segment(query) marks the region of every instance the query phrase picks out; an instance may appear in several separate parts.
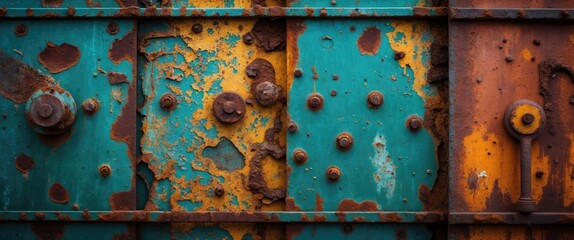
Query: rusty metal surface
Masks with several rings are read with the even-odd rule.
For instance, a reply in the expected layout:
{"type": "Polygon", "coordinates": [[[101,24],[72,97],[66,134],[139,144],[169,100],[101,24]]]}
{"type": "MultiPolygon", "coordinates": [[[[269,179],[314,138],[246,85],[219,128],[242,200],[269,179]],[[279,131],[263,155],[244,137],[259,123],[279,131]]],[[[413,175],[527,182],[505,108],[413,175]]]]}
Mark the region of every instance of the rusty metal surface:
{"type": "Polygon", "coordinates": [[[498,225],[475,225],[473,226],[453,226],[449,233],[449,239],[469,239],[473,240],[478,239],[504,240],[506,239],[519,240],[546,239],[570,240],[574,234],[574,230],[569,226],[536,225],[534,226],[512,226],[506,225],[502,226],[498,225]]]}

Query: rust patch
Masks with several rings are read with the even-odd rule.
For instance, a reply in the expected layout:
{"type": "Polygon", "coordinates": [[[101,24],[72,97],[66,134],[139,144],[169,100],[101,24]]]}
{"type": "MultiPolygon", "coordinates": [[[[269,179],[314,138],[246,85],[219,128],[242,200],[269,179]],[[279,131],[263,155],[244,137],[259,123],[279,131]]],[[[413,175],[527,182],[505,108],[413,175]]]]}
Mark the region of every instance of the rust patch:
{"type": "Polygon", "coordinates": [[[28,31],[28,29],[26,25],[24,24],[19,24],[15,27],[14,32],[18,37],[21,37],[27,35],[28,31]]]}
{"type": "Polygon", "coordinates": [[[255,94],[256,86],[260,83],[267,81],[272,83],[276,83],[275,72],[273,65],[268,61],[264,59],[258,58],[249,63],[246,68],[246,72],[249,77],[253,78],[253,81],[251,85],[251,92],[255,94]]]}
{"type": "Polygon", "coordinates": [[[340,202],[340,203],[337,209],[339,211],[378,211],[378,208],[376,203],[371,201],[364,201],[360,203],[357,203],[356,201],[349,199],[345,199],[340,202]]]}
{"type": "Polygon", "coordinates": [[[77,47],[66,43],[60,45],[56,45],[50,42],[48,42],[45,49],[38,55],[38,59],[43,66],[51,73],[58,73],[66,70],[72,67],[77,64],[80,58],[81,54],[77,47]]]}
{"type": "Polygon", "coordinates": [[[446,44],[442,44],[437,42],[433,42],[430,49],[431,59],[431,66],[427,74],[427,82],[432,83],[448,80],[448,47],[446,44]]]}
{"type": "Polygon", "coordinates": [[[26,11],[26,16],[30,17],[33,16],[34,16],[34,10],[30,8],[27,8],[26,11]]]}
{"type": "Polygon", "coordinates": [[[5,15],[6,17],[7,11],[6,7],[2,7],[1,9],[0,7],[0,16],[4,17],[5,15]]]}
{"type": "Polygon", "coordinates": [[[469,189],[474,190],[478,187],[478,175],[474,172],[470,172],[467,181],[468,181],[468,185],[469,189]]]}
{"type": "Polygon", "coordinates": [[[251,32],[255,37],[257,39],[256,46],[268,52],[277,51],[284,51],[286,47],[286,23],[285,19],[272,19],[262,18],[256,22],[251,31],[251,32]]]}
{"type": "Polygon", "coordinates": [[[301,211],[301,208],[296,204],[294,199],[290,197],[286,197],[285,200],[285,206],[287,210],[292,211],[301,211]]]}
{"type": "Polygon", "coordinates": [[[187,8],[185,6],[181,6],[179,16],[186,16],[187,14],[187,8]]]}
{"type": "Polygon", "coordinates": [[[488,199],[486,203],[487,205],[486,209],[493,212],[506,211],[505,205],[511,202],[510,196],[507,194],[503,194],[502,191],[499,186],[498,179],[494,181],[494,186],[493,186],[491,194],[488,199]]]}
{"type": "Polygon", "coordinates": [[[64,234],[65,229],[65,225],[64,223],[54,222],[36,222],[30,224],[32,230],[38,239],[61,239],[64,234]]]}
{"type": "Polygon", "coordinates": [[[30,157],[26,155],[22,154],[16,158],[16,167],[19,171],[23,173],[27,173],[34,165],[35,164],[34,160],[30,157]]]}
{"type": "Polygon", "coordinates": [[[380,48],[381,42],[382,37],[381,30],[374,26],[370,27],[367,27],[360,36],[357,41],[357,45],[362,55],[376,55],[378,52],[380,48]]]}
{"type": "Polygon", "coordinates": [[[47,8],[58,8],[63,4],[64,0],[41,0],[42,7],[47,8]]]}
{"type": "Polygon", "coordinates": [[[50,188],[48,192],[48,197],[49,195],[50,200],[56,203],[64,204],[68,202],[70,197],[67,191],[60,183],[56,182],[50,188]]]}
{"type": "Polygon", "coordinates": [[[121,73],[111,72],[110,71],[107,75],[108,77],[109,83],[113,85],[123,83],[129,83],[129,82],[126,75],[121,73]]]}
{"type": "Polygon", "coordinates": [[[139,8],[137,7],[128,7],[126,8],[122,8],[115,14],[113,15],[115,16],[130,17],[139,16],[139,8]]]}
{"type": "Polygon", "coordinates": [[[381,212],[380,214],[379,212],[379,218],[382,222],[386,222],[395,223],[402,222],[402,218],[396,213],[385,213],[381,212]]]}
{"type": "Polygon", "coordinates": [[[295,239],[295,237],[299,235],[305,228],[305,226],[309,226],[308,224],[300,223],[295,223],[293,224],[287,224],[286,231],[286,238],[289,239],[295,239]]]}
{"type": "MultiPolygon", "coordinates": [[[[265,133],[264,142],[260,143],[256,143],[251,146],[251,150],[256,152],[252,157],[249,164],[250,168],[247,185],[247,188],[255,194],[262,194],[267,199],[269,203],[285,198],[286,192],[284,189],[272,189],[268,187],[263,175],[262,161],[269,155],[277,159],[281,159],[285,157],[285,152],[278,142],[275,138],[275,134],[280,132],[282,124],[281,121],[281,111],[279,111],[274,120],[274,126],[271,128],[266,130],[265,133]]],[[[258,204],[257,209],[262,205],[258,204]]],[[[259,200],[262,202],[263,199],[259,200]]]]}
{"type": "Polygon", "coordinates": [[[37,90],[45,86],[48,86],[51,80],[48,76],[41,75],[38,71],[17,59],[6,55],[4,52],[0,51],[0,95],[13,101],[16,103],[21,103],[26,102],[29,97],[37,90]]]}
{"type": "Polygon", "coordinates": [[[112,62],[117,65],[123,60],[127,60],[133,64],[135,63],[136,45],[136,35],[134,30],[130,31],[130,32],[120,39],[117,39],[112,43],[112,47],[109,49],[108,54],[109,57],[112,62]]]}
{"type": "Polygon", "coordinates": [[[36,219],[43,220],[45,220],[45,213],[41,212],[36,212],[35,215],[36,219]]]}
{"type": "Polygon", "coordinates": [[[66,12],[66,15],[69,16],[75,16],[76,12],[74,7],[70,6],[70,8],[69,6],[66,12]]]}
{"type": "Polygon", "coordinates": [[[91,219],[91,215],[88,210],[89,209],[84,209],[84,211],[82,211],[82,219],[86,220],[90,220],[91,219]]]}
{"type": "Polygon", "coordinates": [[[72,220],[70,216],[68,215],[62,214],[58,212],[55,213],[57,219],[60,221],[70,221],[72,220]]]}
{"type": "Polygon", "coordinates": [[[324,202],[323,198],[318,194],[320,193],[316,193],[315,206],[315,211],[323,211],[324,209],[324,202]]]}
{"type": "Polygon", "coordinates": [[[129,224],[127,229],[126,232],[120,233],[121,234],[116,234],[113,236],[113,240],[121,240],[136,239],[136,228],[135,224],[129,224]]]}
{"type": "MultiPolygon", "coordinates": [[[[54,148],[58,147],[62,144],[66,142],[71,136],[73,132],[73,128],[70,129],[62,133],[54,135],[49,135],[37,134],[37,135],[41,141],[45,144],[54,148]]],[[[65,113],[69,114],[69,110],[65,113]]]]}
{"type": "Polygon", "coordinates": [[[263,7],[267,7],[267,5],[266,0],[251,0],[251,6],[253,7],[258,5],[263,7]]]}

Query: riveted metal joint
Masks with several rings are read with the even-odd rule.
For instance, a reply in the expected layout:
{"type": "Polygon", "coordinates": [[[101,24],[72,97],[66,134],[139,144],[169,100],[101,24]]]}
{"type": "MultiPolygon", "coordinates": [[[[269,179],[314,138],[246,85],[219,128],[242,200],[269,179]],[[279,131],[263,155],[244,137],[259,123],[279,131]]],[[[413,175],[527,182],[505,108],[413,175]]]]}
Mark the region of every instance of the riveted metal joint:
{"type": "Polygon", "coordinates": [[[292,122],[292,121],[288,123],[287,130],[291,133],[295,133],[298,129],[298,125],[294,122],[292,122]]]}
{"type": "Polygon", "coordinates": [[[196,25],[195,23],[192,27],[192,31],[197,34],[197,33],[201,33],[203,29],[202,25],[198,23],[196,25]]]}
{"type": "Polygon", "coordinates": [[[177,97],[175,94],[171,93],[165,93],[160,99],[160,106],[163,110],[167,111],[171,111],[175,109],[178,103],[177,97]]]}
{"type": "Polygon", "coordinates": [[[99,108],[99,103],[95,98],[91,98],[86,100],[85,100],[82,105],[82,109],[85,114],[90,115],[91,115],[97,112],[99,108]]]}
{"type": "Polygon", "coordinates": [[[407,119],[406,124],[408,129],[413,131],[417,131],[421,129],[423,125],[423,120],[418,116],[413,116],[415,115],[411,116],[407,119]]]}
{"type": "Polygon", "coordinates": [[[341,175],[341,171],[338,167],[334,166],[332,166],[327,169],[326,174],[327,179],[334,182],[339,180],[339,179],[341,175]]]}
{"type": "Polygon", "coordinates": [[[254,44],[253,43],[254,41],[254,37],[252,33],[250,32],[247,33],[242,36],[242,38],[243,42],[248,45],[254,44]]]}
{"type": "Polygon", "coordinates": [[[342,151],[347,151],[352,148],[353,144],[353,139],[351,135],[347,133],[342,133],[337,136],[336,143],[337,148],[342,151]]]}
{"type": "Polygon", "coordinates": [[[303,164],[307,161],[308,157],[307,153],[304,150],[300,149],[296,149],[293,154],[293,159],[295,163],[299,164],[303,164]]]}
{"type": "Polygon", "coordinates": [[[310,110],[314,111],[318,111],[321,110],[324,104],[324,100],[322,96],[318,94],[313,94],[309,96],[307,100],[307,106],[310,110]]]}
{"type": "Polygon", "coordinates": [[[378,108],[383,104],[384,100],[383,94],[377,91],[373,91],[371,92],[370,92],[367,98],[367,102],[369,107],[373,109],[377,109],[378,108]]]}
{"type": "Polygon", "coordinates": [[[104,164],[99,167],[99,172],[102,177],[106,177],[110,176],[112,172],[111,168],[108,164],[104,164]]]}
{"type": "Polygon", "coordinates": [[[216,118],[220,121],[226,123],[234,123],[242,119],[245,115],[246,105],[244,99],[238,94],[234,92],[229,91],[223,92],[217,95],[214,101],[213,106],[213,112],[216,118]]]}

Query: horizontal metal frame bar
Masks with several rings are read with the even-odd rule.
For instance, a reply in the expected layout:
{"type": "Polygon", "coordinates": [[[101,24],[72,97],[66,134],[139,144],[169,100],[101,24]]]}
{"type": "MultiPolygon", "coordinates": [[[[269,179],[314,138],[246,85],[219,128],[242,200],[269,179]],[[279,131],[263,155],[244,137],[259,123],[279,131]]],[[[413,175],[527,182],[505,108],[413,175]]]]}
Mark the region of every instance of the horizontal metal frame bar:
{"type": "Polygon", "coordinates": [[[446,222],[446,214],[441,212],[348,212],[338,211],[316,212],[298,212],[276,211],[254,212],[183,212],[161,211],[89,211],[6,211],[0,212],[0,222],[5,221],[74,221],[89,222],[93,221],[102,222],[213,222],[255,222],[278,223],[316,222],[337,223],[345,222],[366,223],[437,223],[446,222]]]}
{"type": "Polygon", "coordinates": [[[449,19],[475,19],[490,20],[503,19],[548,20],[574,20],[574,9],[562,9],[540,8],[449,8],[449,19]]]}
{"type": "Polygon", "coordinates": [[[14,18],[25,17],[88,17],[138,17],[142,18],[149,17],[360,17],[367,17],[371,18],[382,17],[446,17],[448,8],[402,7],[376,8],[299,8],[277,7],[230,8],[140,8],[136,7],[120,8],[71,8],[4,8],[0,9],[0,17],[14,18]]]}
{"type": "Polygon", "coordinates": [[[529,214],[523,214],[515,212],[459,212],[455,213],[450,213],[448,219],[448,224],[574,224],[574,213],[570,212],[561,213],[543,212],[538,213],[536,212],[529,214]]]}

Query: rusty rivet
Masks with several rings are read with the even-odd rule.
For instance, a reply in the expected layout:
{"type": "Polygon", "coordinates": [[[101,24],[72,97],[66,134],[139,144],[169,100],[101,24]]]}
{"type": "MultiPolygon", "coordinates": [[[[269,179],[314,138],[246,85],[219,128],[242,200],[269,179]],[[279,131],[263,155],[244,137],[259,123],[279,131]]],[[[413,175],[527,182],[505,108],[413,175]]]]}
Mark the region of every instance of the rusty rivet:
{"type": "Polygon", "coordinates": [[[301,69],[295,69],[293,73],[294,75],[294,77],[299,78],[303,75],[301,74],[303,74],[301,69]]]}
{"type": "Polygon", "coordinates": [[[48,118],[52,115],[53,111],[52,107],[48,104],[41,104],[38,109],[38,115],[43,118],[48,118]]]}
{"type": "Polygon", "coordinates": [[[394,53],[394,59],[398,60],[402,59],[406,56],[405,52],[401,51],[398,51],[394,53]]]}
{"type": "Polygon", "coordinates": [[[287,130],[292,133],[296,132],[298,129],[298,128],[297,124],[293,122],[289,122],[288,127],[287,125],[287,130]]]}
{"type": "Polygon", "coordinates": [[[422,120],[420,117],[416,116],[412,116],[407,119],[407,128],[409,128],[411,130],[415,131],[419,130],[422,126],[422,120]]]}
{"type": "Polygon", "coordinates": [[[523,115],[521,119],[523,124],[528,125],[532,124],[534,122],[535,118],[532,114],[528,113],[527,113],[523,115]]]}
{"type": "Polygon", "coordinates": [[[326,173],[327,178],[331,181],[338,181],[340,177],[341,173],[340,169],[338,167],[334,166],[330,167],[329,167],[326,173]]]}
{"type": "Polygon", "coordinates": [[[534,41],[533,39],[533,44],[537,46],[539,46],[541,44],[540,40],[536,39],[534,41]]]}
{"type": "Polygon", "coordinates": [[[376,91],[373,91],[368,94],[367,101],[369,107],[375,109],[379,108],[383,103],[384,102],[384,98],[382,94],[380,92],[376,91]]]}
{"type": "Polygon", "coordinates": [[[544,176],[544,172],[540,170],[537,170],[535,174],[537,178],[542,178],[544,176]]]}
{"type": "Polygon", "coordinates": [[[513,61],[513,57],[510,55],[508,55],[505,57],[505,61],[508,62],[512,62],[513,61]]]}
{"type": "Polygon", "coordinates": [[[28,31],[27,26],[23,24],[19,24],[15,27],[14,32],[18,37],[21,37],[27,35],[28,31]]]}
{"type": "Polygon", "coordinates": [[[99,167],[99,172],[102,177],[107,177],[111,175],[111,171],[112,171],[109,165],[108,164],[104,164],[99,167]]]}
{"type": "Polygon", "coordinates": [[[307,105],[310,110],[315,111],[321,110],[324,104],[324,101],[322,96],[318,94],[313,94],[307,98],[307,105]]]}
{"type": "Polygon", "coordinates": [[[220,197],[222,197],[223,196],[225,192],[223,186],[219,185],[217,185],[214,190],[214,192],[215,196],[220,197]]]}
{"type": "Polygon", "coordinates": [[[331,2],[330,2],[332,6],[335,6],[336,4],[336,0],[331,0],[331,2]]]}
{"type": "Polygon", "coordinates": [[[293,160],[298,164],[303,164],[307,161],[308,157],[307,153],[304,150],[300,149],[296,149],[293,154],[293,160]]]}
{"type": "Polygon", "coordinates": [[[337,148],[342,151],[347,151],[352,148],[353,144],[353,139],[351,135],[347,133],[342,133],[337,136],[336,143],[337,148]]]}
{"type": "Polygon", "coordinates": [[[246,108],[246,104],[243,98],[239,94],[229,91],[219,93],[216,97],[213,104],[213,112],[216,118],[220,121],[226,123],[234,123],[240,120],[244,117],[246,108]]]}
{"type": "Polygon", "coordinates": [[[339,80],[339,75],[335,74],[332,75],[332,80],[339,80]]]}
{"type": "Polygon", "coordinates": [[[247,33],[242,36],[242,38],[244,43],[248,45],[251,45],[253,43],[254,39],[254,37],[252,33],[250,32],[247,33]]]}
{"type": "Polygon", "coordinates": [[[119,25],[115,22],[110,22],[107,27],[106,30],[110,35],[116,35],[119,31],[119,25]]]}
{"type": "Polygon", "coordinates": [[[267,81],[258,84],[255,88],[255,98],[258,103],[263,106],[270,106],[272,105],[278,100],[279,96],[279,89],[277,85],[271,82],[267,81]]]}
{"type": "Polygon", "coordinates": [[[337,91],[335,90],[331,90],[330,93],[330,95],[334,97],[335,96],[337,95],[337,91]]]}
{"type": "Polygon", "coordinates": [[[92,98],[93,99],[88,99],[84,101],[82,105],[82,109],[86,114],[90,115],[94,113],[98,110],[99,106],[99,102],[96,100],[92,98]]]}
{"type": "Polygon", "coordinates": [[[163,110],[168,111],[174,110],[177,105],[177,97],[172,93],[165,93],[160,99],[160,106],[163,110]]]}
{"type": "Polygon", "coordinates": [[[202,32],[203,28],[201,24],[197,23],[198,24],[194,24],[192,27],[192,31],[195,33],[199,33],[202,32]]]}

